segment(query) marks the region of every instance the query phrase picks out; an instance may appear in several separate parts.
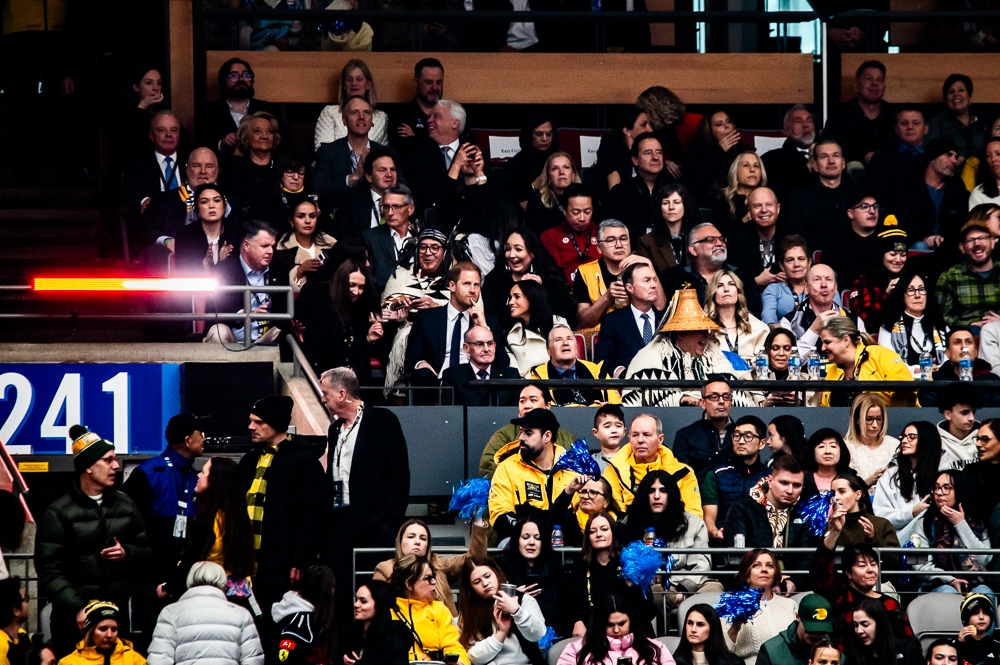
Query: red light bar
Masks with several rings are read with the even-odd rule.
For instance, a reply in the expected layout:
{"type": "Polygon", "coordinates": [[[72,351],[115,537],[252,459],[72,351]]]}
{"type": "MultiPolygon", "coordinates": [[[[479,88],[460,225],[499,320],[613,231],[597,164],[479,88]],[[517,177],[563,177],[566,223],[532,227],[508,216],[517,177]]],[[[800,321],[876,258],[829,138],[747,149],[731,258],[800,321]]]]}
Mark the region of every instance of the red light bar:
{"type": "Polygon", "coordinates": [[[216,287],[216,280],[208,278],[91,278],[87,277],[73,278],[54,278],[38,277],[33,280],[33,291],[78,291],[87,292],[106,291],[207,292],[214,291],[216,287]]]}

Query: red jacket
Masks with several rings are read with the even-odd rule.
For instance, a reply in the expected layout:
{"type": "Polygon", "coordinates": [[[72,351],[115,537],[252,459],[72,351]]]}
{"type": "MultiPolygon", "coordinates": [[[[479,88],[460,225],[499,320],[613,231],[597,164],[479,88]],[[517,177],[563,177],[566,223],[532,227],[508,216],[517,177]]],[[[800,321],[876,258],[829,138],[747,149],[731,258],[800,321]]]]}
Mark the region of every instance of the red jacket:
{"type": "Polygon", "coordinates": [[[552,256],[558,265],[563,269],[568,280],[572,283],[575,272],[580,264],[600,259],[601,255],[597,242],[597,227],[593,222],[583,234],[576,234],[571,232],[565,223],[541,233],[540,239],[544,247],[552,256]]]}

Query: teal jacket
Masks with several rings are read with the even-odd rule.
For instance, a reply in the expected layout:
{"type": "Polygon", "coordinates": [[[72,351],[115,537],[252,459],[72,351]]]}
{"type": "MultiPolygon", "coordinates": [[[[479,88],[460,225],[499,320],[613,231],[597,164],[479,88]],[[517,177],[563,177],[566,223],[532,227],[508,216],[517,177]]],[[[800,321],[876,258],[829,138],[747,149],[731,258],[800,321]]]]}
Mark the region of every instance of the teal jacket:
{"type": "MultiPolygon", "coordinates": [[[[807,665],[810,654],[810,645],[799,641],[797,633],[798,621],[793,621],[786,629],[763,644],[757,656],[756,665],[807,665]]],[[[841,655],[841,665],[845,662],[843,653],[841,655]]]]}

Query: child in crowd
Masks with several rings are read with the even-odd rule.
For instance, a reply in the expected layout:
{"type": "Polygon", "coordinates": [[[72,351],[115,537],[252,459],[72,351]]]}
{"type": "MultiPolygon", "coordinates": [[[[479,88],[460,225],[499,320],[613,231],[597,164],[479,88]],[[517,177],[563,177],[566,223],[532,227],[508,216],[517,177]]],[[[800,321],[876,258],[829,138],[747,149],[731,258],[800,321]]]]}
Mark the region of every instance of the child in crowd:
{"type": "Polygon", "coordinates": [[[621,447],[626,434],[625,416],[622,407],[616,404],[606,404],[598,409],[595,415],[593,433],[601,445],[601,450],[592,454],[603,472],[609,464],[611,460],[621,447]]]}
{"type": "Polygon", "coordinates": [[[809,660],[807,665],[839,665],[842,661],[843,656],[837,647],[832,644],[829,638],[823,638],[816,643],[812,648],[809,660]]]}
{"type": "Polygon", "coordinates": [[[955,645],[957,649],[959,660],[964,661],[971,665],[982,665],[986,663],[996,663],[1000,656],[1000,642],[986,632],[992,627],[995,608],[993,603],[988,596],[980,593],[970,593],[964,599],[961,606],[961,618],[964,627],[959,631],[955,645]]]}

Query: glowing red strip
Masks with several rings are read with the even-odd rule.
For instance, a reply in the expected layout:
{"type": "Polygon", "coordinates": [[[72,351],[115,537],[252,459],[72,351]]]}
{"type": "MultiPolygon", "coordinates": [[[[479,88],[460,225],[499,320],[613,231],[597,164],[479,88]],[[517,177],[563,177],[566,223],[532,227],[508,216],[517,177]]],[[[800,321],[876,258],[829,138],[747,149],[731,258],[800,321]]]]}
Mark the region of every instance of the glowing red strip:
{"type": "Polygon", "coordinates": [[[81,291],[85,292],[108,291],[136,291],[207,292],[214,291],[216,287],[216,280],[207,278],[52,278],[38,277],[33,280],[33,291],[81,291]]]}

